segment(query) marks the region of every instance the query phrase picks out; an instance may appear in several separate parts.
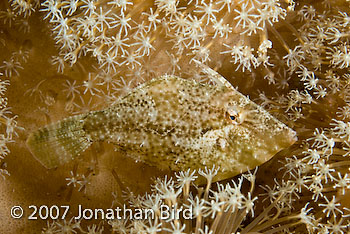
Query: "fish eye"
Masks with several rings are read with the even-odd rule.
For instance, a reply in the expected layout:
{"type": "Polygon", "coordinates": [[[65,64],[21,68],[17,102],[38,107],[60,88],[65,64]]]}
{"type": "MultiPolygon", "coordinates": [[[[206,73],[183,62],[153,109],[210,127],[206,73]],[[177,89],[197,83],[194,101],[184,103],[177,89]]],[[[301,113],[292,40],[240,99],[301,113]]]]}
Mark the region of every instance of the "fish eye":
{"type": "Polygon", "coordinates": [[[234,110],[230,109],[226,111],[226,118],[227,118],[229,122],[236,124],[238,123],[237,121],[239,117],[239,114],[234,110]]]}

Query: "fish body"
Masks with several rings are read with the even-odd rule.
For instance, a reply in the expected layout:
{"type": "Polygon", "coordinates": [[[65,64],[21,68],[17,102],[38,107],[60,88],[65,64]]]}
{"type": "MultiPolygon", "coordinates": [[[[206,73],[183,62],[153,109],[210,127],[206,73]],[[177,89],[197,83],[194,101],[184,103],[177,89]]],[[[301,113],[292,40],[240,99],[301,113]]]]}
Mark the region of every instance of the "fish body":
{"type": "Polygon", "coordinates": [[[31,134],[27,141],[27,145],[35,157],[47,168],[55,167],[73,159],[96,141],[105,141],[115,144],[117,148],[133,158],[163,169],[179,170],[194,169],[216,166],[220,168],[218,180],[228,178],[253,168],[265,162],[278,152],[294,143],[296,139],[294,131],[272,116],[268,112],[228,85],[216,85],[202,84],[192,80],[188,80],[173,76],[164,76],[152,80],[136,88],[107,109],[88,113],[71,117],[54,124],[46,126],[31,134]]]}

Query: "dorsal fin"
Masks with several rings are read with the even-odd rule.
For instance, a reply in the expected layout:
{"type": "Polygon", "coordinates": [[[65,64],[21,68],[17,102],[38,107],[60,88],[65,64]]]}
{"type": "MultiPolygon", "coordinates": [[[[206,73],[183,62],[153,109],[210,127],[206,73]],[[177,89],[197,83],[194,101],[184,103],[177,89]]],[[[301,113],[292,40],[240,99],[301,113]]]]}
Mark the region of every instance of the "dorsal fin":
{"type": "Polygon", "coordinates": [[[197,60],[193,60],[202,70],[204,72],[209,75],[211,80],[212,80],[219,86],[223,86],[236,91],[233,87],[232,84],[221,75],[217,72],[206,65],[197,60]]]}

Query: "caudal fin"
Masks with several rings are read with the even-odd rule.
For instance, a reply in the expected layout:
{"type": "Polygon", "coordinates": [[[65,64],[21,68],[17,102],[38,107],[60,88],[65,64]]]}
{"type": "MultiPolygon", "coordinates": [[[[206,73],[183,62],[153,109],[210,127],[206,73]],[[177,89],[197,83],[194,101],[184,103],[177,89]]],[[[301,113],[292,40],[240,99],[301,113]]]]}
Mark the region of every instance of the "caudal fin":
{"type": "Polygon", "coordinates": [[[44,166],[49,169],[53,168],[72,160],[91,145],[91,140],[87,137],[83,128],[82,118],[86,115],[79,115],[68,118],[56,123],[41,128],[31,134],[26,141],[27,146],[35,158],[44,166]]]}

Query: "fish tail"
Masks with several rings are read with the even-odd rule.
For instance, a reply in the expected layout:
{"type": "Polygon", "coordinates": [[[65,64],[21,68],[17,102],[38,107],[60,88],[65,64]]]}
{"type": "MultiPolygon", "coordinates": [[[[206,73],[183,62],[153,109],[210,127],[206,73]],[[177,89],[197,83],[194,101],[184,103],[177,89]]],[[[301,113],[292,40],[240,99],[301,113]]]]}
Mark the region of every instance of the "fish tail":
{"type": "Polygon", "coordinates": [[[83,120],[86,115],[77,115],[63,120],[53,124],[45,126],[30,134],[26,142],[27,146],[35,158],[44,166],[49,169],[53,168],[72,160],[91,145],[91,140],[86,134],[83,127],[83,120]]]}

